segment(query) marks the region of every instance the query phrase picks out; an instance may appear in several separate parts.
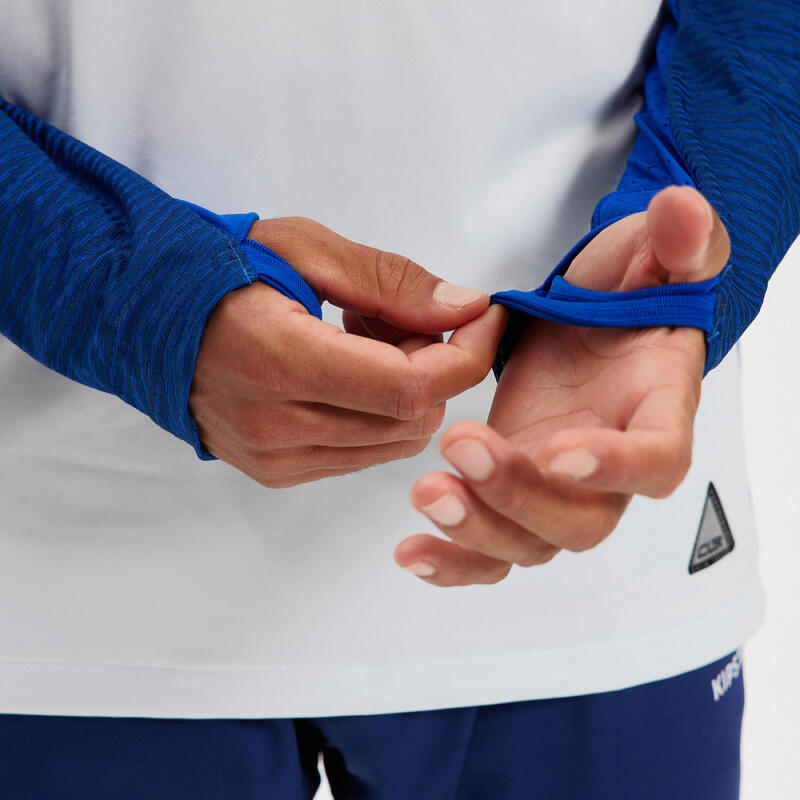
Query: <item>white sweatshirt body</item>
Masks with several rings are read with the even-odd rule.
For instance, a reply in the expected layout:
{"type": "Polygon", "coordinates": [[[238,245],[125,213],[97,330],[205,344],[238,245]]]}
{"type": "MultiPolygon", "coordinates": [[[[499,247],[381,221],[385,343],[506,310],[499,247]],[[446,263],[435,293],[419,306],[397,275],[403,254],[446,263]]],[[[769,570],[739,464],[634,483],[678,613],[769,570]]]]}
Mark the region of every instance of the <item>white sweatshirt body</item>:
{"type": "MultiPolygon", "coordinates": [[[[440,589],[399,569],[391,556],[396,543],[413,533],[437,531],[408,501],[415,478],[446,465],[433,442],[421,456],[289,489],[269,490],[222,461],[207,462],[132,406],[53,372],[0,336],[0,713],[173,717],[292,717],[395,712],[516,701],[619,689],[694,669],[735,649],[760,625],[764,607],[741,433],[738,355],[734,350],[704,380],[690,473],[672,497],[658,501],[636,496],[615,532],[590,552],[560,554],[544,567],[516,568],[500,584],[440,589]],[[714,485],[736,544],[733,550],[711,566],[690,574],[689,567],[710,484],[714,485]]],[[[408,256],[446,280],[488,291],[536,287],[587,229],[594,204],[616,185],[633,142],[640,97],[608,105],[635,70],[659,3],[649,2],[370,2],[299,0],[260,2],[6,2],[0,2],[0,94],[141,173],[170,194],[222,213],[256,211],[263,217],[298,215],[314,218],[347,238],[408,256]]],[[[443,428],[460,419],[486,420],[496,383],[493,376],[449,403],[443,428]]]]}

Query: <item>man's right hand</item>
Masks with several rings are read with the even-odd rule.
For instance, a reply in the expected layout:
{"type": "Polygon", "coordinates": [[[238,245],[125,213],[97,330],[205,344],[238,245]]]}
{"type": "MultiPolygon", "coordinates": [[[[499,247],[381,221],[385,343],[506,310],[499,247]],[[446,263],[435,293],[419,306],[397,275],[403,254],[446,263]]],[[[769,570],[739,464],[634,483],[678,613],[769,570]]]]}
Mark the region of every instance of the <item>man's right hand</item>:
{"type": "Polygon", "coordinates": [[[212,310],[200,346],[188,402],[202,443],[213,454],[268,488],[282,488],[421,453],[443,421],[446,400],[481,381],[489,372],[508,314],[499,304],[488,307],[488,295],[444,282],[406,258],[349,241],[311,219],[292,217],[256,221],[247,236],[268,246],[291,264],[319,296],[344,309],[344,330],[311,316],[304,307],[259,280],[227,294],[212,310]],[[456,329],[446,344],[440,332],[456,329]]]}

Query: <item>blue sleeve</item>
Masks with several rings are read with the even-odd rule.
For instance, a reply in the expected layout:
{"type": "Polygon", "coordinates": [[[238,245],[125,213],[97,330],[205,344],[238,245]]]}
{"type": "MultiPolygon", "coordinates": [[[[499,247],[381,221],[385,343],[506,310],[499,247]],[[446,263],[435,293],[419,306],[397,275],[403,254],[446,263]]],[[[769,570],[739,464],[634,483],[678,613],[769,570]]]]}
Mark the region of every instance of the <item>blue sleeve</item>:
{"type": "Polygon", "coordinates": [[[541,287],[530,292],[512,290],[493,294],[492,300],[510,307],[512,313],[493,368],[497,378],[532,315],[577,325],[619,327],[654,325],[691,325],[704,330],[707,349],[705,374],[721,361],[759,311],[770,276],[800,231],[800,56],[800,12],[792,0],[671,0],[664,4],[654,60],[645,73],[643,109],[634,117],[639,132],[617,189],[599,201],[592,216],[590,231],[565,255],[541,287]],[[652,196],[666,186],[675,184],[695,186],[717,211],[731,238],[731,256],[721,274],[710,281],[615,294],[577,289],[561,277],[579,251],[604,228],[630,214],[645,210],[652,196]]]}
{"type": "Polygon", "coordinates": [[[136,173],[18,107],[0,100],[0,332],[40,363],[82,384],[116,395],[151,418],[158,425],[193,446],[200,460],[215,459],[202,445],[187,402],[198,349],[209,314],[224,295],[259,278],[304,304],[309,312],[321,317],[319,302],[312,291],[285,261],[263,245],[245,238],[256,214],[218,215],[170,197],[136,173]]]}

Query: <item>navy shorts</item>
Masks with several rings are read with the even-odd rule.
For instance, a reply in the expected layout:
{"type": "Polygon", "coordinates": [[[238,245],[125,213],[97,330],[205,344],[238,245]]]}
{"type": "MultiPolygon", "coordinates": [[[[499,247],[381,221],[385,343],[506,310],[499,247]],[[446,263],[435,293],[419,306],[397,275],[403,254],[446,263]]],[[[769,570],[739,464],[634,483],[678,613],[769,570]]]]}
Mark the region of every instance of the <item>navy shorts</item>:
{"type": "Polygon", "coordinates": [[[310,800],[319,786],[318,756],[321,752],[334,797],[385,800],[504,800],[733,800],[738,797],[740,736],[744,697],[740,655],[733,653],[719,661],[683,675],[619,691],[564,698],[420,712],[296,719],[177,719],[0,715],[0,798],[24,800],[310,800]]]}

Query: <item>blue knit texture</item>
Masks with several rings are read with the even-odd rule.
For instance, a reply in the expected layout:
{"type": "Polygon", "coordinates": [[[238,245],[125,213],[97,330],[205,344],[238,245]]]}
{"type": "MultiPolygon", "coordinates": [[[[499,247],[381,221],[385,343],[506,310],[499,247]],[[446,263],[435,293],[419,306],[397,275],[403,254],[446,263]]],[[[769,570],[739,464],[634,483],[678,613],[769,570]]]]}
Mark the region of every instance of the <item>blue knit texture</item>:
{"type": "Polygon", "coordinates": [[[654,59],[645,74],[643,109],[633,117],[639,132],[617,189],[599,201],[592,216],[590,231],[565,255],[542,286],[530,292],[510,291],[494,294],[491,299],[513,309],[493,367],[497,378],[532,315],[575,325],[626,327],[649,317],[651,325],[692,325],[706,331],[707,354],[704,375],[720,362],[759,311],[770,276],[800,231],[800,10],[790,2],[743,0],[683,0],[680,5],[675,0],[663,9],[654,59]],[[553,302],[549,289],[556,276],[563,275],[576,255],[603,229],[630,214],[646,210],[649,200],[662,188],[672,184],[696,186],[716,209],[731,238],[731,256],[714,287],[700,284],[668,285],[649,309],[647,295],[630,292],[623,300],[608,293],[577,294],[561,299],[576,304],[568,319],[563,313],[546,315],[553,302]],[[703,304],[704,313],[686,323],[687,304],[703,304]],[[710,319],[705,315],[710,302],[714,308],[710,319]]]}
{"type": "Polygon", "coordinates": [[[706,371],[719,363],[759,312],[770,277],[800,231],[800,7],[795,0],[682,0],[671,4],[680,23],[668,69],[669,116],[675,140],[700,190],[717,211],[731,238],[731,255],[717,288],[714,325],[707,337],[706,371]]]}
{"type": "MultiPolygon", "coordinates": [[[[199,345],[210,312],[224,295],[257,279],[267,268],[267,252],[255,268],[236,239],[244,236],[256,215],[235,215],[239,227],[221,217],[213,224],[124,166],[16,106],[0,100],[0,332],[42,364],[82,384],[116,395],[151,418],[156,424],[193,446],[200,460],[215,460],[201,444],[187,401],[199,345]]],[[[303,288],[285,272],[283,259],[272,253],[276,271],[297,296],[303,288]]],[[[319,303],[306,286],[305,301],[318,313],[319,303]]]]}

